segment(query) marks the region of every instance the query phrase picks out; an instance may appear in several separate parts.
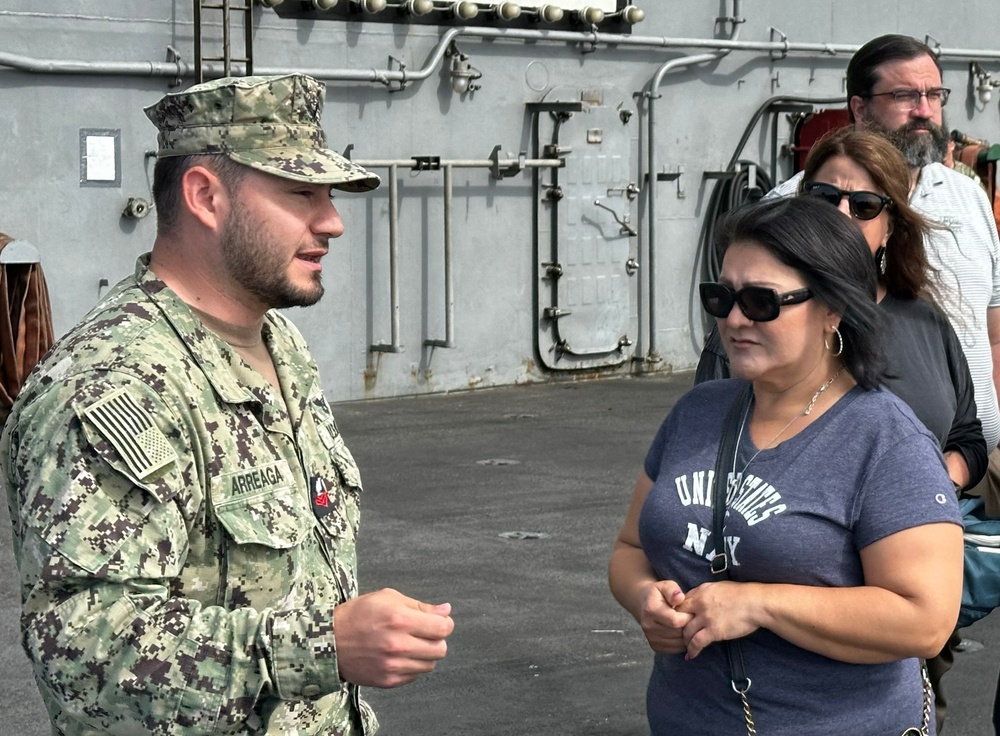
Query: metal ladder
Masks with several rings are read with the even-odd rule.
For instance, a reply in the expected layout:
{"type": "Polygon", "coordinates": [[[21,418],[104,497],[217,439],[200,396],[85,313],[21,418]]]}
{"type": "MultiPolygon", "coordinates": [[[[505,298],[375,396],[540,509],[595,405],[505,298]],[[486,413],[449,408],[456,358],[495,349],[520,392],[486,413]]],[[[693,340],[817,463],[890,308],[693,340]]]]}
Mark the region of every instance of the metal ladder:
{"type": "Polygon", "coordinates": [[[205,75],[205,63],[222,62],[224,76],[232,76],[232,62],[243,62],[245,66],[244,74],[248,76],[252,75],[253,61],[252,22],[253,0],[244,0],[236,5],[230,0],[218,0],[211,2],[204,0],[193,0],[194,22],[194,42],[196,83],[203,83],[205,75]],[[222,56],[203,56],[202,10],[221,10],[222,22],[222,56]],[[231,56],[231,17],[234,12],[243,14],[244,57],[235,57],[231,56]]]}

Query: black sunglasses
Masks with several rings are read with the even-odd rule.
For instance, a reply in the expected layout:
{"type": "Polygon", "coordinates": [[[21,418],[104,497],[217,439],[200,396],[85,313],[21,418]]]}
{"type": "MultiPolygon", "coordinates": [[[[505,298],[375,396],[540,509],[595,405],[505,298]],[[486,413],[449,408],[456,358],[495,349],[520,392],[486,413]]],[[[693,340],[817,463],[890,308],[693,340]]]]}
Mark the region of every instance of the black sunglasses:
{"type": "Polygon", "coordinates": [[[758,286],[746,286],[736,291],[723,284],[706,282],[699,285],[700,295],[703,307],[711,316],[722,319],[727,317],[735,304],[739,305],[741,311],[748,319],[758,322],[772,321],[778,317],[782,306],[801,303],[811,298],[813,293],[807,288],[799,289],[779,294],[776,290],[758,286]]]}
{"type": "Polygon", "coordinates": [[[803,194],[819,198],[837,207],[845,196],[848,200],[850,213],[858,220],[871,220],[878,216],[892,201],[889,197],[868,191],[851,191],[843,190],[831,184],[813,181],[804,183],[803,188],[803,194]]]}

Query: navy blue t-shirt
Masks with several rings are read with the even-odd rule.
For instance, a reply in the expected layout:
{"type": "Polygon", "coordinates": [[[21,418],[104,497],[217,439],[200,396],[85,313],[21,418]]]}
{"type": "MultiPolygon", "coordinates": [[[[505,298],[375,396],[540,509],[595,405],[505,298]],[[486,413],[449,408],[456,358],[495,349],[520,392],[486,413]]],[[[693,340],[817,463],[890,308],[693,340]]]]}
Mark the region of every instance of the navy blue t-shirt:
{"type": "MultiPolygon", "coordinates": [[[[864,585],[859,550],[887,536],[918,525],[939,522],[961,523],[957,502],[937,442],[900,399],[886,391],[865,391],[856,387],[800,433],[753,458],[736,493],[729,497],[725,533],[733,580],[843,587],[864,585]]],[[[741,640],[747,675],[754,683],[748,695],[758,731],[773,736],[831,732],[893,736],[922,722],[922,688],[918,659],[873,665],[846,664],[802,649],[768,631],[760,630],[741,640]]],[[[645,472],[655,482],[640,513],[639,531],[642,548],[660,579],[675,579],[685,591],[711,580],[708,559],[715,553],[711,530],[714,467],[724,420],[745,381],[732,379],[702,383],[683,397],[664,421],[645,460],[645,472]]],[[[740,733],[745,729],[739,697],[733,692],[725,645],[713,644],[694,660],[685,661],[682,655],[656,655],[647,693],[647,710],[653,736],[740,733]]],[[[734,463],[738,474],[757,450],[744,430],[734,463]]]]}

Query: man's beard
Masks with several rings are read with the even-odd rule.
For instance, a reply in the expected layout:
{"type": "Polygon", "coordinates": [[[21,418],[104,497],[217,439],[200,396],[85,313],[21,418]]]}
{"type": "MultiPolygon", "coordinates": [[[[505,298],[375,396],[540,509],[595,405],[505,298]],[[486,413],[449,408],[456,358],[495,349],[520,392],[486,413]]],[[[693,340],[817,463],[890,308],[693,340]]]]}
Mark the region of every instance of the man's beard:
{"type": "Polygon", "coordinates": [[[928,119],[912,120],[895,130],[888,129],[882,123],[871,117],[865,117],[862,122],[866,128],[884,136],[901,152],[908,165],[912,168],[920,168],[933,163],[942,163],[946,158],[949,142],[949,136],[942,116],[942,126],[937,125],[928,119]],[[926,131],[926,134],[913,134],[919,130],[926,131]]]}
{"type": "Polygon", "coordinates": [[[224,261],[233,279],[241,286],[270,308],[278,309],[299,306],[309,306],[318,302],[324,293],[320,273],[316,271],[311,287],[301,288],[290,283],[287,274],[287,263],[283,255],[285,248],[269,241],[259,222],[237,200],[224,227],[221,238],[221,250],[224,261]]]}

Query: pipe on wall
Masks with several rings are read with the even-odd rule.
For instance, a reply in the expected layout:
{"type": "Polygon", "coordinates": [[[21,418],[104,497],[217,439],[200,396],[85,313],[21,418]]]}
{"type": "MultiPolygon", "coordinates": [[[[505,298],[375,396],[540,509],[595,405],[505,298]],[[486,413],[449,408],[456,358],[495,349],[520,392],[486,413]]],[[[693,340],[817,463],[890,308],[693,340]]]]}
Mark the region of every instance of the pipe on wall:
{"type": "MultiPolygon", "coordinates": [[[[655,102],[659,97],[659,88],[665,76],[675,69],[685,69],[694,65],[716,61],[731,53],[728,49],[710,53],[694,55],[671,60],[661,66],[651,80],[646,95],[648,100],[647,111],[647,198],[648,241],[646,245],[646,268],[643,283],[647,284],[646,308],[648,329],[646,361],[652,363],[661,361],[657,347],[656,314],[656,209],[658,168],[656,150],[655,121],[655,102]]],[[[733,0],[732,28],[729,43],[737,42],[741,26],[745,21],[741,14],[741,0],[733,0]]],[[[643,302],[640,296],[640,323],[643,302]]],[[[641,352],[641,346],[637,346],[637,352],[641,352]]]]}
{"type": "Polygon", "coordinates": [[[389,239],[390,243],[389,254],[390,298],[390,343],[375,343],[370,346],[370,351],[397,353],[402,352],[401,336],[399,316],[400,310],[398,271],[399,240],[398,235],[398,165],[392,162],[389,166],[389,239]]]}
{"type": "MultiPolygon", "coordinates": [[[[302,72],[320,79],[350,82],[369,82],[389,86],[424,80],[440,68],[449,46],[458,37],[556,42],[587,45],[591,50],[603,45],[617,48],[704,49],[712,52],[751,51],[772,54],[802,53],[822,56],[851,55],[861,47],[856,44],[809,43],[784,40],[763,42],[741,41],[734,37],[727,39],[678,38],[585,32],[492,28],[456,27],[448,30],[442,35],[424,66],[416,71],[342,68],[301,68],[257,67],[254,73],[266,75],[302,72]]],[[[76,60],[41,59],[0,51],[0,65],[30,73],[138,76],[153,76],[178,78],[195,76],[194,65],[183,61],[95,62],[76,60]]],[[[939,58],[975,60],[1000,60],[1000,49],[970,49],[937,47],[939,58]]],[[[207,70],[214,75],[221,72],[221,65],[210,65],[207,70]]]]}
{"type": "Polygon", "coordinates": [[[423,343],[427,346],[449,348],[455,348],[454,323],[453,245],[452,208],[453,204],[452,165],[446,164],[442,166],[444,174],[443,190],[444,202],[444,284],[445,306],[445,339],[428,339],[423,343]]]}

